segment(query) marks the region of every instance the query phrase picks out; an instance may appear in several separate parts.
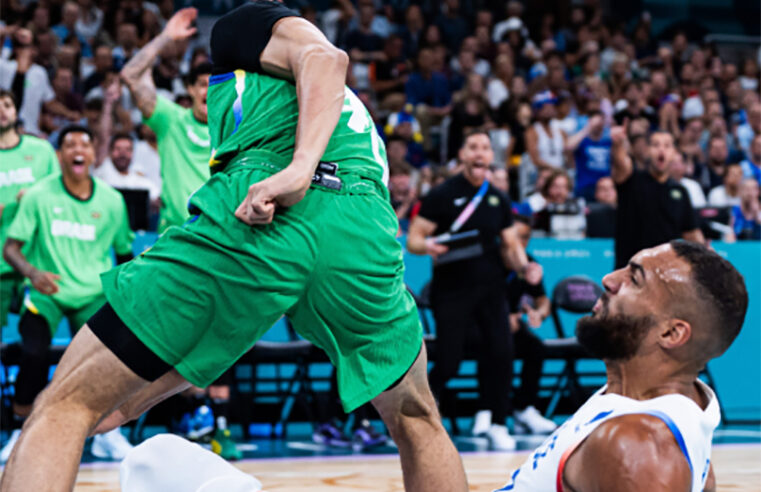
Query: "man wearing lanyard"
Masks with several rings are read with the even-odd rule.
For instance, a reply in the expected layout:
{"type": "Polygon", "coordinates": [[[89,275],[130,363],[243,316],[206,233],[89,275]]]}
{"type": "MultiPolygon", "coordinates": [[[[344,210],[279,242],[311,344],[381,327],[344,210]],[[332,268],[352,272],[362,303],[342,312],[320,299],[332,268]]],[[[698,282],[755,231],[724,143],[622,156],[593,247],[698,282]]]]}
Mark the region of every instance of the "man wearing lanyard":
{"type": "Polygon", "coordinates": [[[492,448],[502,450],[515,449],[515,442],[505,427],[505,420],[510,410],[509,390],[512,379],[513,353],[512,339],[508,323],[504,277],[506,267],[522,273],[528,281],[537,284],[541,279],[541,270],[528,263],[525,251],[511,227],[513,223],[509,200],[487,181],[487,173],[494,156],[488,134],[476,131],[467,136],[459,153],[459,158],[464,167],[462,172],[432,190],[423,201],[419,212],[410,225],[406,248],[413,254],[430,254],[434,259],[431,302],[436,323],[437,347],[434,367],[430,375],[431,389],[444,406],[449,401],[444,392],[447,381],[457,373],[469,330],[479,329],[482,341],[479,371],[483,374],[481,392],[486,409],[491,411],[493,423],[486,433],[492,448]]]}

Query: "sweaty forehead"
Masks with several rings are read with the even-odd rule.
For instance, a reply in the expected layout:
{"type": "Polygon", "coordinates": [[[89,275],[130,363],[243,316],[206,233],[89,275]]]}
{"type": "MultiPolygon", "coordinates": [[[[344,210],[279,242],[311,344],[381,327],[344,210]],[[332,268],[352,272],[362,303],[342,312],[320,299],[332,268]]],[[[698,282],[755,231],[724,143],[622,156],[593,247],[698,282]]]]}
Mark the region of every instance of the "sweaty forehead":
{"type": "Polygon", "coordinates": [[[653,281],[664,286],[670,290],[687,287],[690,283],[690,276],[691,270],[688,263],[677,255],[669,244],[659,246],[641,251],[632,258],[631,262],[641,265],[645,272],[646,277],[648,281],[653,281]]]}

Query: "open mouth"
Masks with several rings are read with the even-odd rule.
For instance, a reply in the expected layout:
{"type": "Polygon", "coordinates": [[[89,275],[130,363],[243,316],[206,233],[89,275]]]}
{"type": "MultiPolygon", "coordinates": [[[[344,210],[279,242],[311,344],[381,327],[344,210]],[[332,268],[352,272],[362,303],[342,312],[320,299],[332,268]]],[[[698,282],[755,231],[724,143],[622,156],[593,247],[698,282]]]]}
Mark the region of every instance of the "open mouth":
{"type": "Polygon", "coordinates": [[[71,167],[73,172],[78,175],[86,173],[86,168],[85,161],[83,156],[75,156],[71,167]]]}

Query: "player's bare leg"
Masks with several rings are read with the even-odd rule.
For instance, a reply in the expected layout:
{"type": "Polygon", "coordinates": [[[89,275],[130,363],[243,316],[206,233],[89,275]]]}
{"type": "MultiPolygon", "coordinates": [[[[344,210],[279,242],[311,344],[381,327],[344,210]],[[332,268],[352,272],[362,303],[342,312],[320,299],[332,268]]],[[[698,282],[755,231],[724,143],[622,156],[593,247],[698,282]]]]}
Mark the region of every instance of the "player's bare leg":
{"type": "Polygon", "coordinates": [[[427,368],[427,356],[424,344],[421,351],[411,368],[401,382],[392,389],[381,394],[372,401],[388,428],[391,435],[399,449],[405,486],[405,490],[418,492],[437,491],[445,490],[455,492],[467,490],[467,483],[461,460],[441,421],[434,398],[428,385],[427,368]]]}
{"type": "Polygon", "coordinates": [[[74,338],[58,366],[51,384],[37,399],[31,415],[27,420],[3,474],[0,488],[2,492],[19,491],[71,491],[76,477],[85,439],[105,416],[126,402],[130,396],[148,386],[148,382],[137,376],[112,353],[85,325],[74,338]]]}

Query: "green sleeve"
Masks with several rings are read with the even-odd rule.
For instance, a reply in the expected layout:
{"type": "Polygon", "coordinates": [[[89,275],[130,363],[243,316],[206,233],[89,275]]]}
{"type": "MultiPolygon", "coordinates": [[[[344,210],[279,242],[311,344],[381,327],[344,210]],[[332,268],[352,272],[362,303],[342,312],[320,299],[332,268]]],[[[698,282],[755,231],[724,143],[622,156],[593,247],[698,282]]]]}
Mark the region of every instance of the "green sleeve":
{"type": "Polygon", "coordinates": [[[169,131],[171,127],[181,116],[182,107],[171,101],[165,97],[157,94],[156,105],[153,112],[149,118],[144,118],[144,123],[154,131],[159,139],[169,131]]]}
{"type": "Polygon", "coordinates": [[[37,204],[37,195],[33,193],[27,193],[22,198],[15,216],[7,232],[7,237],[12,238],[25,243],[29,242],[33,237],[38,225],[37,204]]]}
{"type": "Polygon", "coordinates": [[[52,146],[48,145],[49,154],[48,163],[48,169],[46,175],[55,175],[60,174],[60,167],[57,155],[55,151],[52,146]]]}
{"type": "Polygon", "coordinates": [[[118,230],[114,238],[113,246],[114,250],[117,255],[125,255],[132,252],[132,246],[135,236],[134,232],[130,229],[126,206],[123,198],[119,197],[119,205],[120,211],[118,212],[119,220],[119,225],[118,230]]]}

